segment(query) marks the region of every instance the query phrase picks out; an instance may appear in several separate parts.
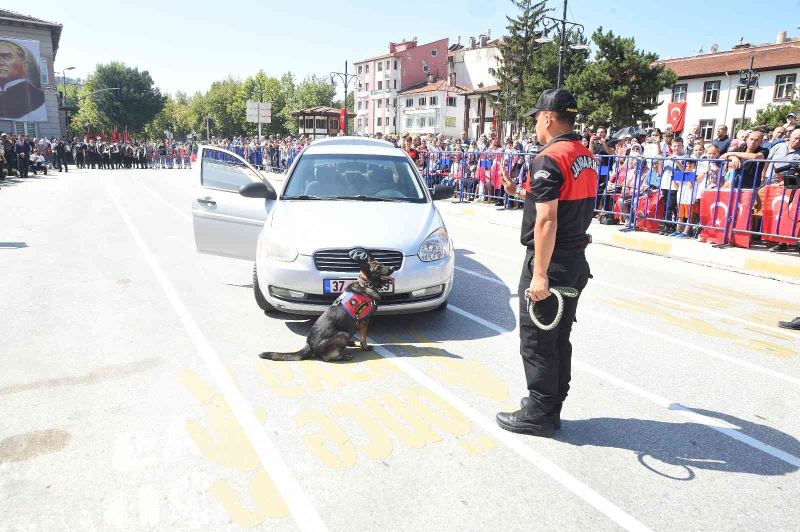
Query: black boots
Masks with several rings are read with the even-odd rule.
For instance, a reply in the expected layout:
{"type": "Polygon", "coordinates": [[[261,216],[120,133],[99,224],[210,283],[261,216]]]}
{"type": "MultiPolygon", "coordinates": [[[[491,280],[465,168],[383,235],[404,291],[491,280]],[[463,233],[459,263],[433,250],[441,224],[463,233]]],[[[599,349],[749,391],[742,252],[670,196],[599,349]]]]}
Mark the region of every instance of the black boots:
{"type": "Polygon", "coordinates": [[[780,327],[792,330],[800,331],[800,317],[798,317],[793,320],[788,322],[784,321],[777,322],[780,327]]]}
{"type": "Polygon", "coordinates": [[[529,400],[526,396],[521,402],[522,408],[515,412],[502,412],[497,414],[496,419],[499,426],[506,430],[517,433],[550,438],[553,437],[557,422],[560,429],[560,407],[552,413],[546,413],[540,410],[538,406],[534,407],[530,406],[529,400]]]}
{"type": "MultiPolygon", "coordinates": [[[[560,414],[562,407],[562,403],[559,403],[554,409],[551,415],[552,420],[555,431],[561,429],[561,423],[560,414]]],[[[526,409],[530,401],[530,396],[525,396],[520,400],[520,405],[522,409],[526,409]]]]}

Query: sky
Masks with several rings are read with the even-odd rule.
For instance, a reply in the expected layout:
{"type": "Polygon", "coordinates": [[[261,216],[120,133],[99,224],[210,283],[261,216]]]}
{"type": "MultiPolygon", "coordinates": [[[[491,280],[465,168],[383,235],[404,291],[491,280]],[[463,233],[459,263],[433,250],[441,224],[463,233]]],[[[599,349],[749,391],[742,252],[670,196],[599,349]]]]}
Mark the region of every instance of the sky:
{"type": "MultiPolygon", "coordinates": [[[[117,60],[150,72],[157,86],[167,93],[205,91],[213,81],[230,76],[243,79],[261,70],[276,77],[290,70],[298,80],[312,73],[326,76],[333,71],[343,71],[345,60],[353,61],[388,52],[388,42],[416,36],[420,44],[446,37],[454,43],[460,34],[463,42],[490,29],[493,38],[505,34],[506,15],[517,12],[510,0],[461,0],[454,2],[430,0],[357,0],[334,2],[319,0],[269,1],[151,0],[116,0],[109,5],[84,8],[63,0],[39,0],[25,4],[23,13],[64,25],[56,62],[56,72],[74,65],[70,78],[85,78],[97,64],[117,60]]],[[[642,0],[637,3],[581,0],[569,1],[568,19],[583,24],[589,36],[599,25],[621,36],[634,37],[638,48],[657,53],[662,59],[695,55],[702,46],[706,52],[716,42],[721,50],[728,50],[742,38],[752,44],[773,42],[778,32],[785,29],[790,36],[800,36],[800,0],[785,0],[765,11],[750,0],[716,0],[675,2],[642,0]]],[[[554,16],[560,18],[563,2],[549,0],[554,16]]]]}

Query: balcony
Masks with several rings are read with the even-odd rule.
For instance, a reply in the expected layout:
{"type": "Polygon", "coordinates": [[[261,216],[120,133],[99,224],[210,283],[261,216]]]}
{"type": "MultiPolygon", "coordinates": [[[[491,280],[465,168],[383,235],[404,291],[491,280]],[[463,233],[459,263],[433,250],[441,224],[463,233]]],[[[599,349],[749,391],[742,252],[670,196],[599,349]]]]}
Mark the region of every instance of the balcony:
{"type": "Polygon", "coordinates": [[[391,89],[381,89],[379,90],[374,90],[370,91],[370,95],[373,96],[385,96],[390,94],[391,93],[391,89]]]}

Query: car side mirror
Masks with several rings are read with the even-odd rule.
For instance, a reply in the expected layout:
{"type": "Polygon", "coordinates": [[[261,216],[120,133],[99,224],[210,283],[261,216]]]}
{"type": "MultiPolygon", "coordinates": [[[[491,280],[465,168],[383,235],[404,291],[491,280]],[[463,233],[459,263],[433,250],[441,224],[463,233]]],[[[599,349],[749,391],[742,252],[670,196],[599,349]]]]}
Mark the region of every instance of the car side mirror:
{"type": "Polygon", "coordinates": [[[242,186],[239,190],[239,194],[245,197],[252,198],[261,198],[269,200],[273,200],[277,199],[276,191],[269,185],[261,181],[252,182],[242,186]]]}
{"type": "Polygon", "coordinates": [[[432,192],[432,197],[433,201],[438,200],[451,198],[455,195],[455,190],[453,186],[439,185],[435,185],[432,192]]]}

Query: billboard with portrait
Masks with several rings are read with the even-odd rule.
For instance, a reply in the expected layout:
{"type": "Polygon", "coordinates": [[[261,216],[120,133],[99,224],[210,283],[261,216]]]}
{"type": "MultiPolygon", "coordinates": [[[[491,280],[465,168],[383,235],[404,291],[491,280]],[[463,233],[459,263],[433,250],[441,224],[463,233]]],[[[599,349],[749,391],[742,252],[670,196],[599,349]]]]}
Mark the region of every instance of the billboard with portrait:
{"type": "Polygon", "coordinates": [[[0,119],[20,121],[37,122],[47,121],[44,92],[42,88],[42,79],[38,41],[10,38],[0,35],[0,119]]]}

